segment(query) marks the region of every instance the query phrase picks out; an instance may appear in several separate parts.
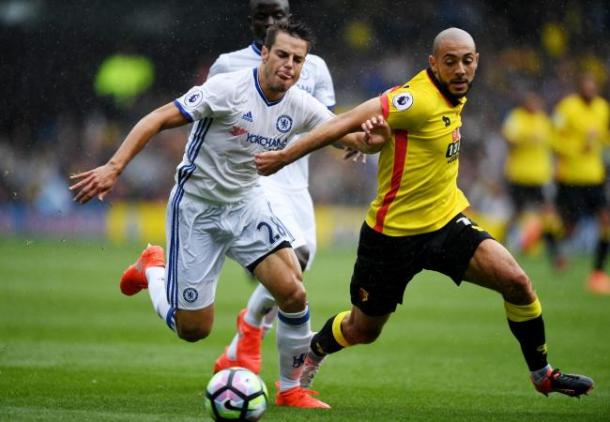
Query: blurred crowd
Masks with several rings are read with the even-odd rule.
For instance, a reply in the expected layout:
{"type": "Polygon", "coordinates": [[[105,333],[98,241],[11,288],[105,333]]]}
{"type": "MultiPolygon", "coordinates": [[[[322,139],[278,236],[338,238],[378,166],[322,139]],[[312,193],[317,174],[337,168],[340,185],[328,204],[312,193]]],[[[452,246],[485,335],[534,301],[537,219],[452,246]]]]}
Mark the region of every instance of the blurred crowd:
{"type": "MultiPolygon", "coordinates": [[[[189,2],[133,1],[126,4],[93,2],[84,7],[80,2],[16,1],[0,3],[0,32],[6,41],[2,70],[0,132],[0,205],[27,204],[44,213],[64,212],[73,206],[68,188],[70,174],[104,163],[136,121],[148,111],[167,102],[205,80],[208,68],[218,54],[245,47],[251,41],[247,24],[247,1],[189,2]]],[[[312,27],[317,39],[313,52],[325,58],[334,79],[338,112],[405,81],[425,66],[434,35],[448,26],[458,26],[472,33],[481,56],[478,74],[463,115],[460,185],[479,210],[501,216],[510,213],[503,182],[504,142],[499,131],[504,117],[525,91],[534,90],[543,96],[548,111],[561,98],[574,90],[574,75],[585,68],[594,73],[602,88],[602,95],[608,99],[610,12],[606,1],[551,1],[536,3],[521,1],[497,3],[474,0],[455,2],[444,0],[420,2],[380,0],[370,1],[327,0],[312,2],[292,2],[292,12],[312,27]]],[[[130,165],[109,200],[130,199],[165,200],[172,186],[174,170],[182,155],[187,129],[174,129],[160,134],[130,165]]],[[[362,205],[371,200],[375,187],[375,159],[363,164],[344,162],[338,150],[316,152],[311,161],[311,191],[316,203],[362,205]]]]}

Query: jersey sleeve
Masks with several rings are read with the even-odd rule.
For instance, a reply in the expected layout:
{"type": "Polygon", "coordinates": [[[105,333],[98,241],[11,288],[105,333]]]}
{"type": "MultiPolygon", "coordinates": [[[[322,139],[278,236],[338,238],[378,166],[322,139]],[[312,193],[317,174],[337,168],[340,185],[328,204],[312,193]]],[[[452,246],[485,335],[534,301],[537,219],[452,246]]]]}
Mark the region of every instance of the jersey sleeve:
{"type": "Polygon", "coordinates": [[[581,146],[579,142],[572,137],[570,137],[569,122],[568,117],[570,113],[570,105],[568,101],[564,99],[555,108],[552,116],[553,126],[553,138],[551,144],[553,151],[557,154],[565,156],[572,156],[577,154],[581,146]]]}
{"type": "Polygon", "coordinates": [[[422,91],[420,91],[404,86],[391,89],[380,96],[382,110],[384,117],[392,129],[407,130],[415,130],[425,123],[432,112],[434,107],[432,103],[431,96],[422,91]]]}
{"type": "Polygon", "coordinates": [[[228,59],[225,54],[221,54],[214,62],[211,66],[209,70],[207,78],[208,80],[215,75],[229,72],[228,59]]]}
{"type": "Polygon", "coordinates": [[[200,86],[194,86],[185,94],[175,100],[174,103],[187,120],[193,122],[208,117],[216,117],[230,112],[230,96],[231,88],[224,77],[217,76],[210,79],[200,86]]]}
{"type": "Polygon", "coordinates": [[[334,117],[334,113],[309,94],[305,94],[303,97],[303,107],[304,117],[302,123],[295,133],[300,133],[310,131],[319,125],[334,117]]]}
{"type": "Polygon", "coordinates": [[[325,61],[320,58],[314,92],[312,95],[329,109],[333,110],[336,104],[334,88],[332,78],[325,61]]]}

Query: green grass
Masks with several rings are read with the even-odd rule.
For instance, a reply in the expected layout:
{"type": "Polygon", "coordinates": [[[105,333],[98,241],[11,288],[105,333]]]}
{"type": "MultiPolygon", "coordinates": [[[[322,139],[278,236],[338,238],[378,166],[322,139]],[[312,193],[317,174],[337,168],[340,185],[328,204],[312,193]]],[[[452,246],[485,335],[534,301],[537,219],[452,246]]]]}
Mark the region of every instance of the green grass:
{"type": "MultiPolygon", "coordinates": [[[[202,407],[202,393],[211,373],[211,365],[233,334],[235,317],[253,287],[239,267],[228,261],[217,292],[216,321],[212,336],[194,345],[178,340],[154,313],[145,293],[130,298],[120,295],[117,281],[123,268],[137,257],[141,246],[62,241],[0,240],[0,421],[198,421],[207,419],[202,407]]],[[[494,293],[468,284],[457,289],[446,277],[433,273],[420,274],[407,289],[404,303],[392,317],[380,339],[372,345],[354,347],[328,358],[314,383],[322,398],[334,407],[331,411],[309,411],[270,407],[263,419],[271,421],[523,421],[610,420],[610,298],[591,295],[582,288],[589,261],[579,258],[565,274],[556,275],[541,261],[526,258],[522,263],[531,276],[542,299],[552,364],[563,369],[591,375],[598,384],[591,395],[578,400],[556,395],[547,398],[534,392],[517,344],[508,330],[500,297],[494,293]]],[[[348,286],[355,252],[328,250],[319,253],[313,270],[306,275],[314,331],[319,328],[330,315],[349,307],[348,286]]],[[[262,375],[271,391],[278,374],[274,339],[264,342],[264,369],[262,375]]]]}

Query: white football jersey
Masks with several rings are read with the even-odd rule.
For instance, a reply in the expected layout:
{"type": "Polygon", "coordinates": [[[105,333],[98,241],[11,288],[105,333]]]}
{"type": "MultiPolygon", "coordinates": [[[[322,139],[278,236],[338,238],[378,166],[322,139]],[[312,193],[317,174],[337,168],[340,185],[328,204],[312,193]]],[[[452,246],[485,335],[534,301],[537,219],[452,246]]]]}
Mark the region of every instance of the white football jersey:
{"type": "MultiPolygon", "coordinates": [[[[308,54],[296,86],[310,94],[328,108],[332,110],[335,105],[335,96],[332,79],[325,61],[317,55],[308,54]]],[[[246,48],[220,55],[210,68],[208,78],[218,74],[256,67],[261,63],[261,50],[253,43],[246,48]]],[[[307,155],[270,176],[261,178],[261,184],[272,184],[277,188],[282,188],[286,190],[308,189],[308,155],[307,155]]]]}
{"type": "Polygon", "coordinates": [[[186,119],[195,122],[188,139],[183,158],[177,169],[176,182],[178,188],[192,195],[220,203],[235,202],[244,199],[259,179],[254,160],[255,154],[263,151],[283,149],[295,134],[306,132],[332,117],[333,113],[303,90],[291,87],[279,101],[268,101],[259,84],[257,68],[215,75],[200,86],[193,87],[184,95],[174,101],[186,119]]]}

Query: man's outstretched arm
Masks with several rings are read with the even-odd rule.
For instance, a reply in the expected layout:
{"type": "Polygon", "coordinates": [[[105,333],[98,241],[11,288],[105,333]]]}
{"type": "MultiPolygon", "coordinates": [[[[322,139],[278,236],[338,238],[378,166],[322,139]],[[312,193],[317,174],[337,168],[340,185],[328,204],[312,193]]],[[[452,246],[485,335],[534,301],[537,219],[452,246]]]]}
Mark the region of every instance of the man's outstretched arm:
{"type": "Polygon", "coordinates": [[[106,164],[91,170],[69,176],[75,183],[69,187],[74,195],[74,201],[83,204],[96,196],[101,201],[113,187],[119,176],[130,161],[140,152],[153,136],[165,129],[177,127],[190,123],[173,103],[168,103],[145,116],[133,127],[115,153],[106,164]]]}
{"type": "MultiPolygon", "coordinates": [[[[297,160],[307,154],[343,138],[347,135],[357,131],[363,131],[367,133],[363,126],[364,122],[371,121],[373,116],[381,116],[382,110],[379,98],[373,98],[361,104],[349,111],[336,116],[305,135],[297,142],[291,144],[283,150],[277,151],[269,151],[257,154],[255,158],[258,172],[263,175],[273,174],[286,165],[297,160]]],[[[373,152],[380,147],[378,143],[382,145],[388,139],[383,136],[376,136],[378,131],[390,130],[382,117],[381,120],[386,127],[382,129],[376,125],[368,134],[360,139],[351,139],[357,142],[364,142],[369,151],[373,152]]]]}

